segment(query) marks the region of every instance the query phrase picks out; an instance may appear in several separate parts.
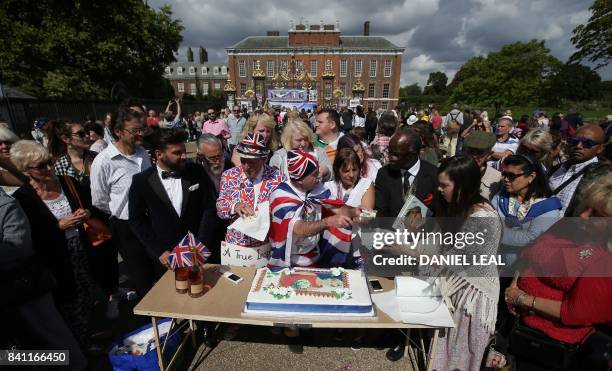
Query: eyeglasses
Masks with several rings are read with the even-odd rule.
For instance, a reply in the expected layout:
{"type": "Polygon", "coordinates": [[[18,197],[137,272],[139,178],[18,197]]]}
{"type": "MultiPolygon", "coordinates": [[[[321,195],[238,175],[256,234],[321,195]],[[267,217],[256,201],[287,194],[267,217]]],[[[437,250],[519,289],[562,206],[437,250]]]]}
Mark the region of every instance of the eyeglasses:
{"type": "Polygon", "coordinates": [[[597,145],[602,144],[602,142],[598,142],[584,137],[574,136],[573,137],[569,137],[567,140],[569,145],[574,146],[578,144],[578,143],[582,143],[582,146],[587,149],[589,149],[597,145]]]}
{"type": "Polygon", "coordinates": [[[49,160],[41,162],[36,165],[32,166],[28,166],[28,169],[35,170],[41,170],[53,165],[53,162],[50,158],[49,160]]]}
{"type": "Polygon", "coordinates": [[[517,174],[505,171],[501,173],[502,178],[508,179],[511,183],[512,182],[519,177],[524,175],[526,173],[519,173],[517,174]]]}
{"type": "Polygon", "coordinates": [[[222,161],[223,157],[222,155],[216,155],[218,156],[208,157],[204,156],[205,160],[209,162],[218,162],[222,161]]]}
{"type": "Polygon", "coordinates": [[[144,133],[144,128],[137,128],[133,129],[123,129],[133,135],[141,134],[144,133]]]}
{"type": "Polygon", "coordinates": [[[79,131],[71,133],[71,136],[77,136],[81,138],[85,138],[87,135],[88,134],[84,131],[79,131]]]}

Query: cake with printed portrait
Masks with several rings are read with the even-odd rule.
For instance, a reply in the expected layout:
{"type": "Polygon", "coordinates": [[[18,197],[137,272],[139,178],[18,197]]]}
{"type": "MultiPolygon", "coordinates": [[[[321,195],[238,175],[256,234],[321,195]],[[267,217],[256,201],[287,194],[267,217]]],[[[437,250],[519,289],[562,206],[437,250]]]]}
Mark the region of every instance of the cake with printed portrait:
{"type": "Polygon", "coordinates": [[[264,313],[293,315],[297,314],[316,315],[336,315],[373,316],[374,312],[366,278],[362,271],[339,268],[325,269],[303,268],[287,268],[273,271],[267,268],[261,268],[257,271],[247,298],[245,312],[250,313],[264,313]]]}

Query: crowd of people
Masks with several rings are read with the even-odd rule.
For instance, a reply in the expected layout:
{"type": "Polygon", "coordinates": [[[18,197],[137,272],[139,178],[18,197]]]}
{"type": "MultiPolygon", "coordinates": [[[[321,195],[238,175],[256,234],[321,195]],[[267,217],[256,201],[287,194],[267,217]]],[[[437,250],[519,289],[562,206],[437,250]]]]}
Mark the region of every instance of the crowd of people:
{"type": "MultiPolygon", "coordinates": [[[[361,270],[364,263],[357,225],[363,213],[396,218],[409,195],[420,200],[434,217],[451,217],[462,222],[441,227],[454,232],[495,231],[479,249],[481,254],[501,254],[515,277],[501,278],[493,265],[470,277],[453,271],[445,275],[445,294],[456,327],[440,332],[433,370],[476,370],[486,364],[496,368],[515,361],[520,370],[571,369],[599,351],[595,345],[609,342],[609,324],[612,319],[612,282],[600,273],[612,266],[610,235],[605,223],[587,223],[590,229],[569,231],[561,225],[564,216],[587,221],[612,215],[612,116],[603,122],[584,122],[578,112],[556,113],[550,119],[539,109],[516,120],[509,110],[493,118],[487,112],[460,108],[456,103],[447,114],[431,106],[422,109],[399,107],[389,111],[347,107],[306,110],[266,107],[251,112],[238,106],[185,114],[176,98],[159,115],[136,100],[125,100],[116,112],[103,115],[101,122],[37,119],[28,139],[21,140],[4,124],[0,124],[0,158],[1,286],[6,299],[2,308],[15,325],[10,339],[27,347],[70,349],[71,369],[85,369],[88,356],[101,351],[88,323],[95,300],[105,299],[109,321],[119,316],[119,301],[143,297],[169,268],[169,251],[190,231],[211,250],[210,263],[221,263],[221,241],[240,249],[270,249],[270,267],[343,267],[361,270]],[[258,239],[229,227],[239,217],[263,217],[271,222],[268,234],[258,239]],[[564,259],[565,276],[545,278],[537,276],[553,259],[564,259]],[[127,268],[129,288],[120,286],[118,254],[127,268]],[[188,159],[186,142],[195,140],[198,153],[188,159]]],[[[396,343],[386,354],[394,362],[404,355],[405,337],[390,333],[396,343]]],[[[303,351],[298,331],[287,331],[294,353],[303,351]]],[[[217,335],[207,326],[206,341],[212,346],[217,335]]],[[[240,328],[230,325],[223,336],[230,339],[240,328]]],[[[360,334],[354,348],[364,339],[360,334]]]]}

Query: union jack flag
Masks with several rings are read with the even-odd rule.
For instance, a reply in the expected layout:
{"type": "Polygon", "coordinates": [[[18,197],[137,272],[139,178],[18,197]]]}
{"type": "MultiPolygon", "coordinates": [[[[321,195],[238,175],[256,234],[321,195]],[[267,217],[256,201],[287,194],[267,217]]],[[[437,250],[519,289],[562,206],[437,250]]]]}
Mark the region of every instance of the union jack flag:
{"type": "Polygon", "coordinates": [[[185,236],[173,250],[169,257],[169,262],[172,269],[193,266],[194,262],[194,258],[192,252],[191,252],[193,248],[195,252],[195,258],[200,264],[204,264],[211,253],[190,231],[185,236]]]}

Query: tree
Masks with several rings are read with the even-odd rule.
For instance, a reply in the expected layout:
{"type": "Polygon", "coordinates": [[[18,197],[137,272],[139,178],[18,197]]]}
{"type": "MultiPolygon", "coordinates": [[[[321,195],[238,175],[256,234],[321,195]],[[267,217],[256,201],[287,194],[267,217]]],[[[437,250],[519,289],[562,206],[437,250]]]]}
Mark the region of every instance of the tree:
{"type": "Polygon", "coordinates": [[[415,84],[405,86],[400,88],[400,97],[412,96],[417,95],[421,95],[422,92],[420,87],[417,83],[413,83],[415,84]]]}
{"type": "Polygon", "coordinates": [[[85,1],[81,0],[54,1],[50,0],[4,0],[0,6],[0,27],[3,31],[0,37],[3,46],[0,50],[0,65],[4,82],[34,95],[48,96],[110,97],[112,87],[121,84],[127,86],[131,94],[151,97],[165,95],[167,85],[163,78],[163,69],[169,63],[175,60],[174,55],[182,39],[181,34],[183,28],[178,20],[173,20],[171,8],[167,5],[158,10],[150,8],[141,0],[106,1],[98,0],[85,1]]]}
{"type": "Polygon", "coordinates": [[[440,71],[436,71],[438,72],[433,72],[429,74],[428,80],[423,92],[424,95],[442,95],[446,94],[448,78],[445,73],[440,71]]]}
{"type": "Polygon", "coordinates": [[[589,67],[578,64],[564,64],[557,74],[551,80],[549,97],[558,99],[567,99],[573,101],[582,101],[595,99],[602,97],[602,84],[600,76],[589,67]]]}
{"type": "Polygon", "coordinates": [[[573,31],[573,36],[570,40],[578,50],[570,57],[570,63],[574,63],[586,60],[597,64],[596,69],[606,66],[612,61],[612,1],[608,0],[595,0],[594,4],[589,8],[593,12],[586,25],[578,25],[573,31]]]}
{"type": "Polygon", "coordinates": [[[449,86],[451,93],[449,100],[453,102],[461,102],[469,105],[482,107],[494,106],[498,111],[502,105],[521,105],[541,101],[544,92],[549,91],[550,78],[561,67],[561,62],[552,56],[542,41],[533,40],[527,43],[519,42],[503,46],[499,52],[491,52],[485,57],[480,56],[472,58],[462,66],[449,86]]]}

